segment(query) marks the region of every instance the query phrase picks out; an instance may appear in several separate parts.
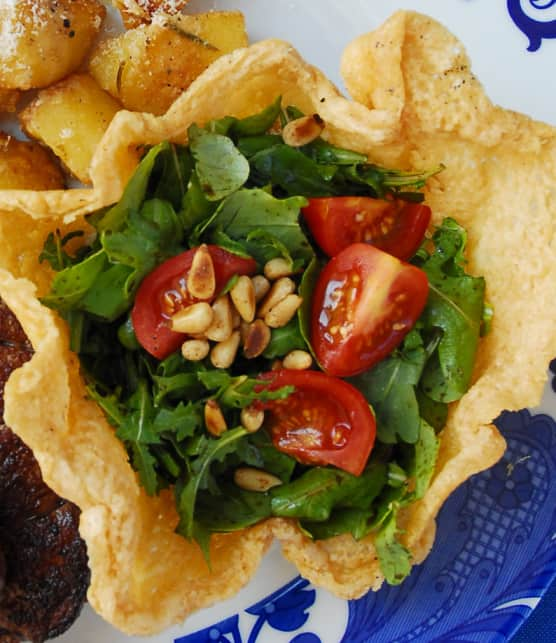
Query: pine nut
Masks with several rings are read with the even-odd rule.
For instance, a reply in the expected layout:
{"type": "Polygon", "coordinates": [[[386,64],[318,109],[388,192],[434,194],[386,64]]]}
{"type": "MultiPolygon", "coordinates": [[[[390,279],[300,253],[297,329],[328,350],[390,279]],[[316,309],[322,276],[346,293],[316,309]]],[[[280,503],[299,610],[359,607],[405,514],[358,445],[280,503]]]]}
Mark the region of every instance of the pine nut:
{"type": "Polygon", "coordinates": [[[171,317],[171,329],[177,332],[191,334],[200,334],[205,332],[210,326],[213,320],[213,312],[211,306],[205,302],[200,302],[191,305],[179,311],[171,317]]]}
{"type": "Polygon", "coordinates": [[[293,120],[286,124],[282,131],[282,138],[286,144],[295,147],[299,147],[308,144],[320,136],[324,128],[324,120],[317,114],[305,116],[293,120]]]}
{"type": "Polygon", "coordinates": [[[291,350],[284,358],[283,363],[283,367],[287,369],[298,370],[305,370],[310,368],[312,364],[312,356],[307,351],[299,350],[291,350]]]}
{"type": "Polygon", "coordinates": [[[271,365],[271,370],[273,371],[277,371],[283,369],[283,364],[282,360],[278,359],[274,359],[271,365]]]}
{"type": "Polygon", "coordinates": [[[211,362],[215,368],[229,368],[232,364],[236,356],[240,341],[240,333],[238,329],[232,332],[229,338],[215,345],[212,350],[210,356],[211,362]]]}
{"type": "Polygon", "coordinates": [[[293,274],[291,262],[282,257],[277,257],[272,259],[266,263],[263,269],[265,277],[272,281],[276,280],[282,277],[287,277],[293,274]]]}
{"type": "Polygon", "coordinates": [[[239,328],[242,322],[241,316],[239,314],[235,306],[231,306],[232,324],[232,328],[235,329],[239,328]]]}
{"type": "Polygon", "coordinates": [[[210,348],[208,341],[204,339],[191,339],[184,342],[181,347],[182,356],[189,361],[199,361],[204,359],[208,355],[210,348]]]}
{"type": "Polygon", "coordinates": [[[267,325],[272,328],[279,328],[284,326],[291,320],[302,303],[302,298],[295,294],[291,294],[277,304],[265,315],[264,320],[267,325]]]}
{"type": "Polygon", "coordinates": [[[257,316],[263,318],[275,306],[289,295],[295,292],[296,286],[294,281],[286,276],[277,280],[272,286],[266,297],[263,300],[257,312],[257,316]]]}
{"type": "Polygon", "coordinates": [[[210,340],[220,342],[225,340],[230,337],[233,329],[232,310],[232,306],[228,295],[222,295],[216,299],[212,306],[213,314],[213,320],[211,325],[206,332],[206,337],[210,340]]]}
{"type": "Polygon", "coordinates": [[[219,437],[228,429],[227,424],[220,407],[217,401],[213,399],[209,399],[206,403],[204,409],[204,419],[207,430],[212,436],[219,437]]]}
{"type": "Polygon", "coordinates": [[[245,490],[250,491],[265,492],[273,487],[281,485],[282,481],[275,476],[265,471],[250,467],[240,467],[234,471],[234,481],[237,486],[245,490]]]}
{"type": "Polygon", "coordinates": [[[230,296],[236,308],[243,320],[250,322],[254,320],[256,308],[255,290],[251,279],[247,276],[243,275],[237,281],[230,291],[230,296]]]}
{"type": "Polygon", "coordinates": [[[258,409],[252,406],[248,406],[243,408],[240,415],[241,424],[248,432],[252,433],[257,431],[262,425],[264,421],[264,412],[262,409],[258,409]]]}
{"type": "Polygon", "coordinates": [[[259,303],[266,295],[270,289],[270,282],[265,276],[261,275],[255,275],[252,279],[255,295],[256,302],[259,303]]]}
{"type": "Polygon", "coordinates": [[[271,331],[262,319],[258,319],[248,325],[243,341],[243,348],[244,354],[247,359],[252,359],[257,357],[262,354],[270,342],[271,338],[271,331]]]}
{"type": "Polygon", "coordinates": [[[187,288],[190,294],[199,299],[209,299],[214,296],[216,284],[214,266],[212,258],[206,244],[202,244],[196,251],[193,257],[192,264],[187,277],[187,288]]]}

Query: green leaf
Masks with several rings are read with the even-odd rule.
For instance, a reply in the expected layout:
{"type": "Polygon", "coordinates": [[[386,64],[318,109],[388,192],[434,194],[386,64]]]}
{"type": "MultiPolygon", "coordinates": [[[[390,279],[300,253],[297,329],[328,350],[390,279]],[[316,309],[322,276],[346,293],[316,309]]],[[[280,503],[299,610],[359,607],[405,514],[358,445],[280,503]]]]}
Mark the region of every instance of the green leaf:
{"type": "Polygon", "coordinates": [[[56,274],[51,285],[51,289],[49,294],[41,298],[41,303],[49,307],[62,311],[67,311],[73,308],[78,308],[79,302],[93,285],[98,277],[108,265],[108,260],[104,250],[99,250],[79,263],[65,268],[56,274]]]}
{"type": "Polygon", "coordinates": [[[160,436],[153,428],[154,412],[153,403],[147,382],[143,380],[136,391],[126,403],[128,411],[122,422],[119,425],[116,434],[123,442],[145,444],[160,444],[160,436]]]}
{"type": "Polygon", "coordinates": [[[159,479],[156,469],[157,461],[150,451],[147,445],[141,443],[133,442],[131,446],[132,463],[135,470],[138,472],[141,484],[145,489],[148,495],[153,496],[159,491],[159,479]]]}
{"type": "Polygon", "coordinates": [[[385,466],[381,463],[373,463],[368,465],[364,473],[360,476],[354,476],[342,470],[333,468],[315,467],[309,469],[302,475],[290,483],[274,488],[270,492],[272,499],[271,507],[273,516],[303,519],[310,521],[323,521],[328,520],[334,507],[338,506],[364,508],[368,508],[385,484],[386,477],[385,466]]]}
{"type": "Polygon", "coordinates": [[[268,237],[278,240],[282,246],[286,247],[294,260],[310,261],[314,253],[299,223],[300,208],[306,205],[306,199],[296,197],[279,200],[262,190],[254,189],[241,189],[224,200],[214,214],[197,229],[195,238],[200,239],[212,230],[219,229],[232,239],[243,243],[248,253],[258,261],[263,264],[268,253],[265,247],[261,248],[256,239],[248,241],[253,229],[266,231],[268,237]]]}
{"type": "Polygon", "coordinates": [[[245,528],[257,523],[271,515],[269,494],[243,490],[232,484],[222,484],[221,489],[221,494],[216,496],[202,490],[198,495],[195,513],[195,520],[210,532],[230,532],[245,528]]]}
{"type": "Polygon", "coordinates": [[[153,429],[159,434],[167,432],[171,432],[175,434],[177,440],[180,442],[194,435],[203,425],[202,407],[200,402],[189,402],[186,404],[181,400],[176,407],[170,408],[162,408],[157,411],[153,421],[153,429]]]}
{"type": "Polygon", "coordinates": [[[51,268],[56,271],[60,271],[69,266],[79,261],[81,257],[73,257],[64,250],[65,245],[74,238],[83,236],[84,232],[79,230],[73,231],[62,237],[59,230],[49,233],[49,234],[44,244],[43,249],[39,256],[39,263],[46,261],[50,264],[51,268]]]}
{"type": "Polygon", "coordinates": [[[372,510],[364,510],[353,508],[341,508],[333,510],[328,520],[323,522],[313,521],[301,521],[301,528],[316,540],[323,540],[334,537],[339,535],[351,533],[357,541],[367,535],[369,531],[369,520],[372,515],[372,510]]]}
{"type": "Polygon", "coordinates": [[[286,325],[280,328],[272,329],[270,342],[264,352],[263,357],[270,360],[280,357],[284,357],[289,352],[296,349],[307,350],[307,344],[301,333],[300,326],[297,316],[286,325]]]}
{"type": "Polygon", "coordinates": [[[293,197],[305,196],[310,197],[332,196],[340,193],[330,179],[329,167],[317,163],[305,155],[299,150],[283,144],[264,149],[250,157],[251,171],[250,179],[257,187],[269,184],[280,187],[287,195],[293,197]]]}
{"type": "Polygon", "coordinates": [[[206,440],[199,455],[191,464],[191,473],[187,482],[176,485],[176,503],[180,519],[176,531],[188,539],[194,538],[194,519],[195,505],[198,492],[209,484],[210,468],[215,461],[220,461],[237,448],[237,444],[248,432],[242,428],[236,428],[225,432],[220,438],[206,440]]]}
{"type": "Polygon", "coordinates": [[[170,152],[170,144],[167,142],[163,142],[150,149],[140,162],[128,183],[119,202],[107,211],[102,218],[96,221],[96,227],[99,232],[108,231],[106,230],[116,231],[120,230],[126,223],[130,212],[137,212],[147,195],[148,183],[156,161],[159,155],[170,152]]]}
{"type": "Polygon", "coordinates": [[[409,574],[411,570],[411,553],[397,540],[396,535],[398,531],[396,521],[396,515],[392,514],[384,524],[381,529],[377,534],[375,540],[375,546],[379,560],[379,564],[387,582],[391,585],[399,585],[409,574]]]}
{"type": "Polygon", "coordinates": [[[415,445],[415,465],[413,474],[415,478],[415,487],[412,499],[416,500],[422,498],[429,487],[435,469],[440,443],[432,427],[422,420],[420,430],[419,439],[415,445]]]}
{"type": "Polygon", "coordinates": [[[229,132],[232,137],[258,136],[263,134],[271,128],[279,117],[281,109],[281,96],[278,96],[267,108],[256,114],[235,121],[231,126],[229,132]]]}
{"type": "Polygon", "coordinates": [[[485,283],[483,278],[466,275],[464,268],[464,253],[466,242],[466,232],[452,219],[445,219],[441,227],[436,230],[433,237],[435,246],[433,252],[420,266],[427,274],[430,286],[428,301],[421,319],[425,330],[431,332],[439,328],[443,333],[436,351],[425,367],[421,384],[422,389],[429,398],[441,402],[450,402],[459,399],[469,389],[483,318],[485,283]]]}
{"type": "Polygon", "coordinates": [[[191,151],[196,162],[196,173],[201,187],[208,201],[217,201],[231,194],[243,186],[248,179],[250,170],[248,161],[237,149],[231,139],[222,135],[207,132],[193,125],[188,130],[191,151]]]}
{"type": "MultiPolygon", "coordinates": [[[[416,390],[425,364],[426,352],[421,344],[408,350],[402,348],[377,364],[371,369],[355,377],[350,378],[350,382],[364,394],[375,412],[377,423],[377,437],[382,443],[393,444],[399,440],[414,444],[418,438],[421,419],[416,390]]],[[[407,337],[406,342],[410,342],[419,337],[417,333],[407,337]]]]}
{"type": "Polygon", "coordinates": [[[216,206],[215,202],[208,200],[200,185],[198,176],[196,171],[193,171],[191,175],[187,190],[182,203],[182,207],[178,214],[182,222],[185,233],[188,234],[199,224],[210,216],[214,211],[216,206]]]}

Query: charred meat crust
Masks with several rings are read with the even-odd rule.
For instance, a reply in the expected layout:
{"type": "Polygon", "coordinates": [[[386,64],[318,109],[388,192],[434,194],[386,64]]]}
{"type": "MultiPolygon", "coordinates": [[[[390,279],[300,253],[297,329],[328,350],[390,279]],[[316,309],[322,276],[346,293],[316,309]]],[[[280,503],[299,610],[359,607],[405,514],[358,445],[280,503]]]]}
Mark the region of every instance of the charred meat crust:
{"type": "Polygon", "coordinates": [[[80,510],[75,505],[59,497],[43,482],[40,469],[30,449],[2,422],[4,406],[4,386],[11,372],[32,358],[32,348],[17,319],[0,298],[0,632],[0,643],[10,643],[22,640],[37,642],[59,635],[71,625],[80,613],[90,580],[86,547],[78,532],[80,510]]]}

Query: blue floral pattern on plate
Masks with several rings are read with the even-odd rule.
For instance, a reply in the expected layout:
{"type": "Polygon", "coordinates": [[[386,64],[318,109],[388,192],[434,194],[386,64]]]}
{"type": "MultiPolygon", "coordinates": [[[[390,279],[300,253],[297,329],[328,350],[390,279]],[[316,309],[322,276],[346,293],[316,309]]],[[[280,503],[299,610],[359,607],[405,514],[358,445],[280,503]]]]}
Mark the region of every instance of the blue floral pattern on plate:
{"type": "Polygon", "coordinates": [[[512,19],[516,25],[529,39],[528,51],[532,52],[536,51],[541,47],[543,39],[547,39],[556,38],[556,19],[544,19],[543,12],[551,8],[556,4],[556,0],[507,0],[508,10],[512,19]]]}
{"type": "MultiPolygon", "coordinates": [[[[399,587],[385,587],[380,591],[349,602],[348,620],[342,643],[462,642],[501,643],[512,635],[536,605],[556,572],[556,424],[550,416],[523,411],[504,412],[496,422],[508,442],[508,448],[502,460],[488,471],[473,477],[450,497],[439,517],[436,543],[425,565],[416,567],[409,578],[399,587]]],[[[243,611],[257,618],[242,636],[237,615],[195,633],[176,639],[174,643],[259,643],[266,640],[268,632],[288,633],[287,643],[321,643],[321,638],[307,628],[310,612],[326,594],[312,588],[307,581],[298,577],[261,601],[243,611]]]]}

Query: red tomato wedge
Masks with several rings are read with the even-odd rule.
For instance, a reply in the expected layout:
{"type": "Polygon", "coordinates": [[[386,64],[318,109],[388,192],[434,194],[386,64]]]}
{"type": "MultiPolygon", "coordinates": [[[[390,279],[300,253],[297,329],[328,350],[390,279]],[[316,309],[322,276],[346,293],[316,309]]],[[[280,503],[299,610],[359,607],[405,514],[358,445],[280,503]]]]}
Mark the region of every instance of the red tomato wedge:
{"type": "MultiPolygon", "coordinates": [[[[138,290],[131,314],[132,323],[137,338],[142,347],[159,359],[163,359],[179,348],[184,339],[184,335],[170,330],[169,323],[171,316],[181,309],[195,302],[213,300],[200,300],[192,296],[187,290],[187,276],[192,263],[196,247],[169,259],[160,265],[143,280],[138,290]]],[[[240,257],[214,245],[208,247],[214,265],[216,286],[215,292],[217,296],[233,275],[253,275],[257,268],[255,260],[240,257]]]]}
{"type": "Polygon", "coordinates": [[[272,390],[292,384],[296,390],[285,399],[264,402],[265,416],[265,426],[269,431],[275,448],[294,457],[303,464],[318,465],[333,465],[355,475],[360,475],[364,469],[375,441],[376,425],[374,416],[365,397],[352,385],[344,381],[317,371],[299,371],[286,369],[263,374],[261,378],[271,381],[268,387],[272,390]]]}
{"type": "Polygon", "coordinates": [[[418,268],[402,261],[370,245],[360,243],[349,246],[329,261],[319,276],[312,303],[311,340],[318,360],[324,371],[331,375],[346,377],[365,371],[384,358],[398,345],[413,326],[424,308],[428,293],[428,280],[426,274],[418,268]]]}
{"type": "Polygon", "coordinates": [[[312,198],[303,210],[304,217],[317,244],[330,257],[334,256],[346,247],[354,243],[365,242],[377,247],[400,259],[408,260],[415,254],[423,239],[431,218],[431,209],[426,205],[407,202],[399,199],[382,200],[369,197],[329,197],[325,198],[312,198]]]}

